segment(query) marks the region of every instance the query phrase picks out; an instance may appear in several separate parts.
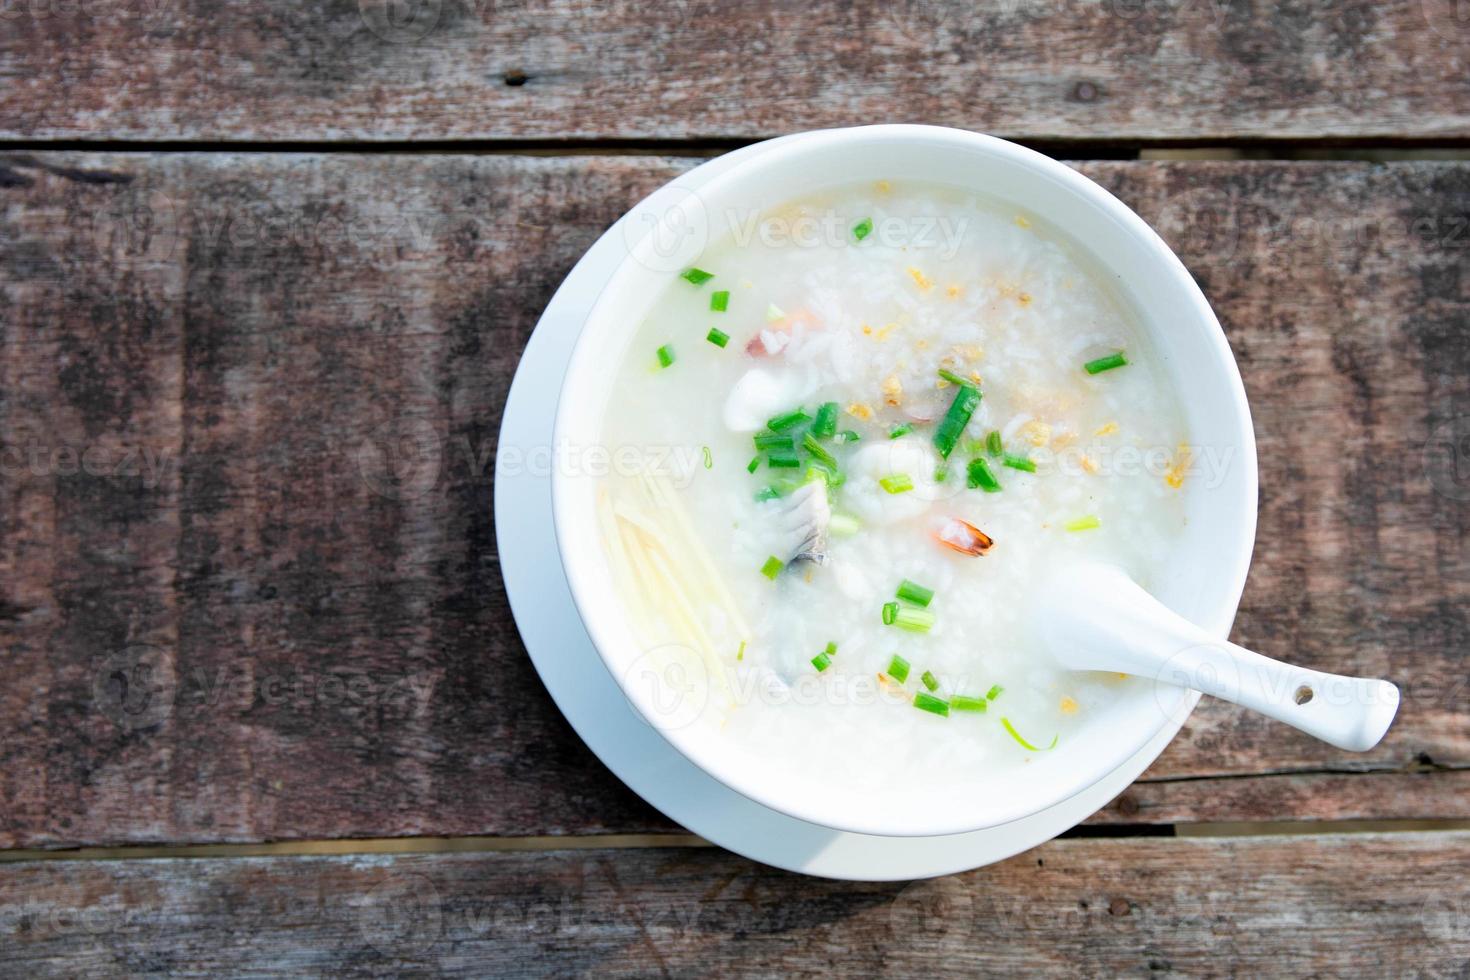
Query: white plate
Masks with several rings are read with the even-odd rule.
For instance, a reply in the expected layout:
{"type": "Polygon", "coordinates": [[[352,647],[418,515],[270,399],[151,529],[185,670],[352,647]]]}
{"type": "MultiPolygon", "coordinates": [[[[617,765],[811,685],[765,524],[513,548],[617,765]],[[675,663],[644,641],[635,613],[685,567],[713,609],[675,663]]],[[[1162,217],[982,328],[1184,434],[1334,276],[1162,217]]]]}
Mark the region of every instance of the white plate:
{"type": "MultiPolygon", "coordinates": [[[[494,489],[496,531],[502,571],[518,629],[545,687],[577,733],[604,764],[648,803],[691,832],[739,854],[784,869],[831,878],[861,880],[903,880],[939,876],[993,863],[1039,844],[1082,821],[1122,792],[1167,747],[1180,725],[1169,725],[1124,764],[1079,794],[1024,820],[962,835],[894,838],[839,832],[782,815],[741,796],[689,762],[634,712],[597,654],[577,614],[559,559],[551,514],[550,453],[557,402],[572,345],[592,305],[638,232],[624,218],[607,231],[575,266],[552,299],[528,343],[511,387],[498,443],[494,489]]],[[[738,149],[677,178],[678,189],[693,189],[737,161],[772,144],[766,143],[738,149]]],[[[650,198],[681,191],[665,187],[650,198]]]]}

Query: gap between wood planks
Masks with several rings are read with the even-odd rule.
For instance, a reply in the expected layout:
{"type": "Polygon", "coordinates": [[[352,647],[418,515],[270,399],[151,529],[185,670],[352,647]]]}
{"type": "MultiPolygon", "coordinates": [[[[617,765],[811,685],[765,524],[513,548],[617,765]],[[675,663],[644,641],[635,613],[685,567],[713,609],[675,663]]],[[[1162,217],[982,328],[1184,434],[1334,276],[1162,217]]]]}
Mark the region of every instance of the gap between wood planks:
{"type": "MultiPolygon", "coordinates": [[[[477,853],[715,847],[708,841],[694,834],[668,834],[508,837],[438,837],[299,841],[275,843],[93,847],[64,850],[0,850],[0,864],[33,861],[137,860],[175,858],[213,858],[436,853],[477,853]]],[[[1370,833],[1470,831],[1470,820],[1346,820],[1342,821],[1290,821],[1106,826],[1079,826],[1061,834],[1058,839],[1143,836],[1152,837],[1251,837],[1370,833]]]]}
{"type": "MultiPolygon", "coordinates": [[[[438,155],[621,156],[666,155],[688,157],[715,157],[761,140],[734,137],[725,139],[491,140],[360,141],[202,141],[180,140],[146,141],[100,139],[0,140],[0,152],[75,151],[129,153],[279,153],[369,155],[438,155]]],[[[1013,139],[1017,142],[1054,158],[1066,160],[1222,160],[1383,162],[1397,160],[1470,160],[1470,140],[1391,140],[1325,142],[1313,144],[1241,141],[1231,144],[1183,141],[1155,144],[1013,139]]]]}

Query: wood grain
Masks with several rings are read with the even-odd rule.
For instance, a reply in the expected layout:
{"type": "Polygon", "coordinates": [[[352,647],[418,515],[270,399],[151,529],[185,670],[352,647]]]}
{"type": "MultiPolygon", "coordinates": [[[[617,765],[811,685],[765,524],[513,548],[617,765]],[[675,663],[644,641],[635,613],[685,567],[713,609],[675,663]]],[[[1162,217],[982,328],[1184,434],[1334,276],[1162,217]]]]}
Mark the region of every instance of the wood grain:
{"type": "Polygon", "coordinates": [[[54,861],[0,866],[0,921],[8,970],[25,977],[165,973],[188,977],[283,974],[504,976],[1058,976],[1461,976],[1470,966],[1470,835],[1440,833],[1219,840],[1149,839],[1055,841],[1000,864],[954,877],[906,884],[831,882],[775,871],[715,849],[101,862],[54,861]]]}
{"type": "MultiPolygon", "coordinates": [[[[51,153],[0,157],[0,345],[0,650],[0,843],[9,847],[418,835],[620,833],[669,827],[598,765],[549,703],[518,642],[499,576],[489,503],[496,434],[509,381],[535,319],[568,267],[619,212],[690,161],[651,157],[366,156],[289,154],[152,155],[51,153]]],[[[1463,652],[1470,646],[1470,485],[1423,454],[1438,426],[1470,415],[1470,168],[1463,164],[1091,163],[1081,167],[1158,224],[1206,287],[1244,370],[1261,450],[1262,508],[1255,565],[1235,633],[1242,642],[1328,670],[1386,675],[1406,688],[1400,720],[1378,751],[1353,757],[1223,705],[1204,705],[1149,775],[1097,819],[1114,822],[1461,817],[1470,812],[1470,688],[1463,652]]]]}
{"type": "Polygon", "coordinates": [[[1171,141],[1466,139],[1470,133],[1470,30],[1454,0],[1323,0],[1285,5],[1263,0],[860,0],[635,3],[630,0],[342,0],[316,4],[207,0],[178,4],[139,0],[86,5],[66,0],[8,0],[0,10],[0,135],[21,139],[253,141],[594,140],[745,140],[804,129],[917,119],[1034,140],[1128,143],[1171,141]]]}

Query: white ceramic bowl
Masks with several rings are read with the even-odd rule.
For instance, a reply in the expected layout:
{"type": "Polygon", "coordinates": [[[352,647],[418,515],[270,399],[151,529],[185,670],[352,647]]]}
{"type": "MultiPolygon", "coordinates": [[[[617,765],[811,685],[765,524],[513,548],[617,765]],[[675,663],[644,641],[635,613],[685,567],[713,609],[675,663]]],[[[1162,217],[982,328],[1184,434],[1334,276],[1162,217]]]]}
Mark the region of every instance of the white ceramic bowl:
{"type": "MultiPolygon", "coordinates": [[[[1219,324],[1187,270],[1155,232],[1120,201],[1069,167],[1010,142],[963,131],[927,126],[885,125],[804,134],[781,142],[692,192],[681,191],[676,180],[623,220],[629,254],[598,299],[577,341],[561,394],[555,426],[557,452],[598,445],[614,372],[640,323],[675,271],[694,263],[704,244],[720,240],[738,216],[829,187],[896,177],[952,185],[1008,200],[1068,235],[1116,284],[1178,391],[1192,443],[1230,456],[1221,479],[1185,483],[1187,523],[1173,563],[1154,576],[1157,597],[1178,613],[1222,637],[1228,633],[1246,577],[1255,530],[1257,477],[1253,430],[1239,372],[1219,324]]],[[[632,681],[644,655],[624,618],[601,541],[594,500],[599,480],[578,466],[555,465],[552,474],[553,514],[561,557],[575,602],[595,646],[634,708],[690,760],[733,789],[765,806],[806,821],[844,831],[889,836],[930,836],[962,833],[1025,818],[1076,794],[1111,772],[1167,726],[1177,728],[1198,698],[1192,691],[1146,685],[1129,687],[1109,708],[1090,713],[1085,730],[1056,752],[1037,754],[1021,773],[1004,779],[954,780],[924,796],[876,796],[833,785],[777,776],[706,724],[669,725],[668,690],[632,681]]]]}

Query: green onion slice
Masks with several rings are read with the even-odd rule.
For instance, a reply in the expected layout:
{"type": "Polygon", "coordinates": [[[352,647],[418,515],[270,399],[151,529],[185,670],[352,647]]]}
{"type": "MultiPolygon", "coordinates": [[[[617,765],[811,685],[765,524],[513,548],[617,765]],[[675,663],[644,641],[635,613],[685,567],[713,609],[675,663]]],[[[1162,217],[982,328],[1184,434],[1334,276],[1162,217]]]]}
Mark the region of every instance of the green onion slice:
{"type": "Polygon", "coordinates": [[[901,684],[905,683],[910,671],[910,663],[896,654],[892,656],[886,672],[887,675],[896,681],[901,684]]]}
{"type": "Polygon", "coordinates": [[[1093,375],[1124,366],[1129,363],[1123,351],[1118,351],[1116,353],[1095,359],[1084,364],[1084,369],[1089,375],[1093,375]]]}
{"type": "Polygon", "coordinates": [[[852,232],[857,241],[862,241],[870,234],[873,229],[873,223],[871,218],[866,217],[852,227],[852,232]]]}
{"type": "Polygon", "coordinates": [[[988,710],[988,702],[983,698],[977,698],[961,695],[954,695],[950,701],[953,711],[984,712],[988,710]]]}
{"type": "Polygon", "coordinates": [[[981,394],[978,389],[969,384],[960,385],[950,406],[935,432],[933,441],[941,456],[947,459],[971,418],[981,399],[981,394]]]}
{"type": "Polygon", "coordinates": [[[837,537],[847,537],[857,533],[861,529],[861,525],[857,518],[847,514],[833,513],[828,524],[828,531],[837,537]]]}
{"type": "Polygon", "coordinates": [[[996,684],[989,689],[986,695],[986,699],[992,701],[994,700],[1003,692],[1004,688],[1000,685],[996,684]]]}
{"type": "Polygon", "coordinates": [[[706,337],[707,341],[722,349],[727,346],[729,339],[729,335],[717,328],[711,328],[706,337]]]}
{"type": "Polygon", "coordinates": [[[738,661],[743,661],[744,653],[747,645],[746,641],[742,640],[738,649],[736,659],[738,661]]]}
{"type": "Polygon", "coordinates": [[[824,652],[811,659],[811,662],[818,672],[824,672],[831,665],[831,658],[828,653],[824,652]]]}
{"type": "Polygon", "coordinates": [[[850,443],[860,441],[861,437],[859,433],[853,430],[846,430],[836,435],[836,440],[841,443],[850,443]]]}
{"type": "Polygon", "coordinates": [[[940,378],[948,383],[961,386],[972,385],[969,380],[947,369],[941,368],[937,373],[940,378]]]}
{"type": "Polygon", "coordinates": [[[936,621],[933,613],[925,609],[906,606],[899,606],[895,612],[893,620],[891,624],[910,632],[928,633],[936,621]]]}
{"type": "Polygon", "coordinates": [[[1003,452],[1003,444],[1001,435],[998,430],[993,430],[987,435],[985,443],[986,450],[992,458],[1000,458],[1003,452]]]}
{"type": "Polygon", "coordinates": [[[1057,745],[1059,738],[1059,733],[1055,735],[1049,746],[1044,750],[1038,748],[1026,740],[1015,728],[1007,718],[1002,717],[1001,720],[1004,727],[1014,739],[1024,748],[1031,751],[1048,751],[1052,749],[1057,745]]]}
{"type": "Polygon", "coordinates": [[[761,573],[769,579],[774,580],[780,572],[784,566],[782,562],[774,556],[770,556],[761,567],[761,573]]]}
{"type": "Polygon", "coordinates": [[[783,496],[783,492],[780,488],[773,486],[765,486],[756,492],[755,497],[756,501],[761,502],[779,498],[783,496]]]}
{"type": "Polygon", "coordinates": [[[950,710],[950,704],[944,700],[920,691],[915,697],[913,703],[916,708],[944,717],[948,717],[950,710]]]}
{"type": "Polygon", "coordinates": [[[665,368],[670,367],[675,360],[674,352],[672,346],[666,344],[657,349],[656,354],[660,367],[665,368]]]}
{"type": "Polygon", "coordinates": [[[1077,532],[1100,528],[1100,521],[1098,517],[1094,515],[1087,515],[1071,521],[1065,525],[1065,529],[1070,532],[1077,532]]]}
{"type": "Polygon", "coordinates": [[[970,489],[980,488],[989,493],[999,492],[1002,488],[986,460],[981,457],[976,457],[967,464],[967,484],[970,489]]]}
{"type": "Polygon", "coordinates": [[[773,303],[769,303],[765,316],[768,322],[776,322],[786,318],[786,313],[773,303]]]}
{"type": "Polygon", "coordinates": [[[753,443],[756,449],[763,451],[768,451],[774,449],[785,449],[790,450],[794,449],[793,437],[789,435],[769,432],[753,434],[753,443]]]}
{"type": "Polygon", "coordinates": [[[779,468],[790,469],[799,468],[801,464],[799,457],[794,454],[783,451],[777,451],[769,453],[767,458],[768,464],[771,468],[779,468]]]}
{"type": "Polygon", "coordinates": [[[747,466],[747,472],[753,474],[758,469],[761,461],[761,456],[758,454],[751,459],[747,466]]]}
{"type": "Polygon", "coordinates": [[[930,603],[934,594],[933,590],[929,589],[910,580],[904,579],[899,586],[896,593],[897,598],[920,607],[927,607],[930,603]]]}
{"type": "Polygon", "coordinates": [[[1004,453],[1002,457],[1002,464],[1009,468],[1030,473],[1035,473],[1037,468],[1035,462],[1024,456],[1008,453],[1004,453]]]}
{"type": "Polygon", "coordinates": [[[714,278],[714,274],[696,267],[692,267],[681,274],[682,278],[694,285],[700,285],[709,280],[714,278]]]}
{"type": "Polygon", "coordinates": [[[730,294],[728,290],[715,291],[711,294],[710,309],[716,312],[727,312],[729,297],[730,294]]]}
{"type": "Polygon", "coordinates": [[[883,605],[882,610],[882,622],[886,625],[894,625],[899,608],[898,602],[888,602],[883,605]]]}
{"type": "Polygon", "coordinates": [[[900,473],[883,477],[879,481],[880,485],[890,494],[897,494],[912,490],[914,486],[911,476],[900,473]]]}
{"type": "Polygon", "coordinates": [[[803,409],[798,408],[790,412],[774,417],[768,421],[767,427],[774,432],[782,432],[795,427],[810,419],[803,409]]]}
{"type": "Polygon", "coordinates": [[[702,447],[704,468],[708,469],[712,469],[712,454],[710,448],[707,446],[702,447]]]}
{"type": "Polygon", "coordinates": [[[907,434],[913,430],[913,425],[907,421],[896,425],[890,430],[889,437],[892,439],[897,439],[907,434]]]}
{"type": "Polygon", "coordinates": [[[819,443],[811,430],[803,436],[802,447],[818,461],[835,470],[837,466],[837,462],[834,456],[824,447],[819,443]]]}
{"type": "Polygon", "coordinates": [[[810,431],[814,435],[824,438],[828,438],[835,434],[838,414],[838,406],[836,402],[825,402],[817,410],[810,431]]]}
{"type": "Polygon", "coordinates": [[[933,673],[929,671],[925,671],[921,676],[921,680],[925,687],[931,692],[937,690],[939,686],[939,682],[933,673]]]}

